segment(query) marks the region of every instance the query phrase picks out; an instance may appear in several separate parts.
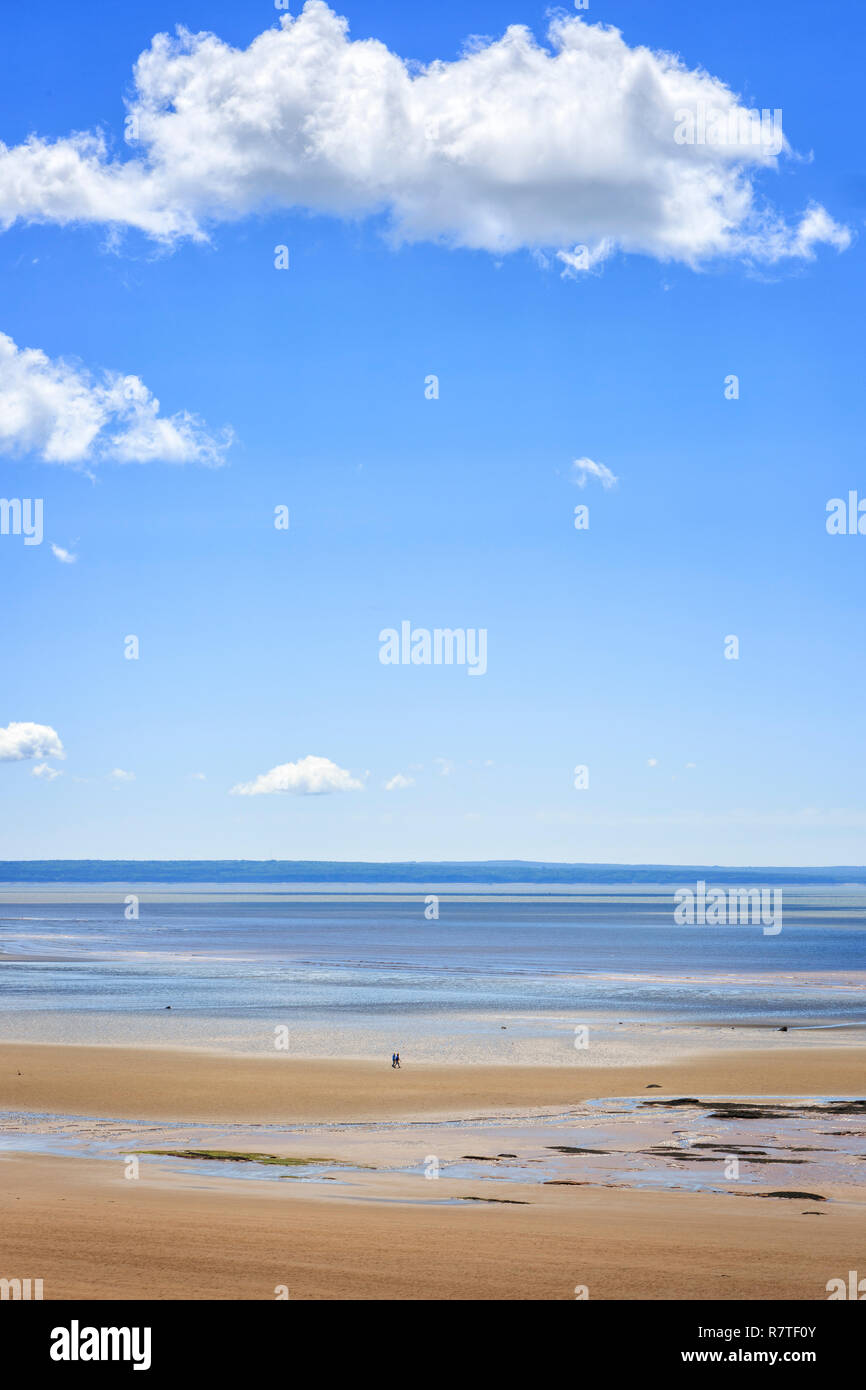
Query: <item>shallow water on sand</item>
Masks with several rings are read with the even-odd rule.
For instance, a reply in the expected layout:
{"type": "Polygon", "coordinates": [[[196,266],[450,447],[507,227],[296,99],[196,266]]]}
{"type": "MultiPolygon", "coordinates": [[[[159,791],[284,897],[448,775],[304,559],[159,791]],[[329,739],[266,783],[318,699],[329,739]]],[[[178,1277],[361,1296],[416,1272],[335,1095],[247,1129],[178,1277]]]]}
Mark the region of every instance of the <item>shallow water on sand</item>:
{"type": "Polygon", "coordinates": [[[136,1157],[143,1177],[150,1169],[205,1178],[304,1182],[342,1196],[362,1196],[371,1175],[422,1180],[414,1200],[439,1201],[433,1179],[445,1180],[440,1199],[454,1201],[453,1183],[482,1183],[504,1200],[509,1184],[610,1186],[728,1193],[789,1192],[828,1197],[834,1188],[849,1191],[863,1185],[866,1156],[866,1101],[840,1097],[770,1102],[756,1098],[642,1097],[589,1101],[565,1110],[501,1114],[465,1120],[292,1125],[219,1125],[141,1122],[14,1112],[0,1113],[0,1154],[18,1152],[98,1159],[117,1164],[117,1177],[128,1176],[130,1161],[136,1157]],[[292,1158],[290,1166],[194,1156],[203,1150],[292,1158]],[[182,1150],[185,1156],[149,1154],[149,1149],[182,1150]]]}

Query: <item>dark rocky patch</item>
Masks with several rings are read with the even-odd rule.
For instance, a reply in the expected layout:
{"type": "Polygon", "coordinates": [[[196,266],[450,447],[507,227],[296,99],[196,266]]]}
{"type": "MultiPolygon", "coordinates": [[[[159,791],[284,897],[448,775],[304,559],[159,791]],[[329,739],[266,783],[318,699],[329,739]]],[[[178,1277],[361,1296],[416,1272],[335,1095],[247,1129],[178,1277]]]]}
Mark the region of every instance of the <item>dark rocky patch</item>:
{"type": "Polygon", "coordinates": [[[611,1151],[592,1148],[587,1148],[568,1146],[547,1146],[548,1150],[568,1154],[605,1154],[611,1151]]]}
{"type": "Polygon", "coordinates": [[[809,1200],[826,1201],[827,1198],[819,1194],[809,1193],[790,1190],[782,1190],[763,1193],[744,1194],[762,1198],[780,1198],[802,1200],[809,1200]]]}
{"type": "Polygon", "coordinates": [[[642,1102],[643,1105],[650,1106],[658,1106],[672,1108],[686,1106],[702,1106],[704,1103],[695,1098],[678,1098],[677,1099],[646,1101],[642,1102]]]}
{"type": "Polygon", "coordinates": [[[806,1114],[833,1116],[866,1114],[866,1100],[860,1099],[829,1102],[825,1104],[808,1104],[792,1105],[787,1103],[771,1104],[764,1102],[732,1101],[719,1100],[703,1101],[696,1098],[680,1098],[669,1100],[646,1100],[640,1103],[644,1106],[673,1108],[691,1106],[710,1112],[709,1118],[771,1119],[793,1117],[806,1114]]]}
{"type": "Polygon", "coordinates": [[[774,1110],[764,1110],[756,1108],[743,1108],[725,1107],[721,1109],[711,1111],[709,1118],[724,1120],[771,1120],[781,1118],[789,1112],[774,1110]]]}
{"type": "Polygon", "coordinates": [[[717,1163],[721,1161],[718,1157],[707,1155],[698,1155],[685,1150],[676,1150],[659,1147],[640,1151],[644,1155],[656,1157],[663,1157],[682,1161],[695,1162],[717,1163]]]}
{"type": "Polygon", "coordinates": [[[749,1157],[765,1155],[766,1150],[761,1148],[755,1149],[732,1143],[728,1144],[704,1142],[696,1142],[692,1144],[691,1148],[708,1149],[713,1149],[725,1154],[730,1153],[738,1156],[749,1157]]]}
{"type": "MultiPolygon", "coordinates": [[[[721,1153],[715,1155],[695,1154],[687,1150],[676,1150],[659,1147],[657,1148],[639,1151],[650,1156],[662,1156],[682,1161],[716,1163],[720,1163],[723,1157],[721,1153]]],[[[807,1160],[797,1159],[786,1159],[766,1157],[748,1157],[748,1162],[752,1164],[775,1164],[779,1165],[796,1164],[805,1164],[807,1160]]]]}
{"type": "Polygon", "coordinates": [[[530,1204],[528,1201],[516,1199],[501,1199],[489,1197],[471,1196],[464,1196],[461,1200],[468,1201],[501,1204],[526,1205],[530,1204]]]}

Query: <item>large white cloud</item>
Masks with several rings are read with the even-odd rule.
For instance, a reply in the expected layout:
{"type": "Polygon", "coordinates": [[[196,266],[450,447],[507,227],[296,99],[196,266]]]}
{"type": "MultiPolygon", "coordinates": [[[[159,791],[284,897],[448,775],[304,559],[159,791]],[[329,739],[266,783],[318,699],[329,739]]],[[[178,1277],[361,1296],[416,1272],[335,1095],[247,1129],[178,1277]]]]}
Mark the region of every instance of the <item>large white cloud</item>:
{"type": "Polygon", "coordinates": [[[232,794],[247,795],[261,795],[282,792],[290,792],[298,794],[323,794],[339,791],[360,790],[363,784],[329,759],[315,756],[307,756],[294,763],[287,763],[277,766],[248,783],[239,784],[231,789],[232,794]]]}
{"type": "Polygon", "coordinates": [[[41,349],[20,349],[9,336],[0,333],[0,453],[34,452],[45,461],[77,465],[109,459],[121,462],[145,462],[153,460],[181,463],[219,464],[232,440],[231,430],[214,437],[196,417],[184,410],[170,417],[160,416],[160,403],[137,377],[107,371],[97,378],[85,368],[48,357],[41,349]]]}
{"type": "Polygon", "coordinates": [[[65,753],[59,736],[52,727],[30,722],[11,722],[4,728],[0,728],[0,761],[19,761],[29,759],[51,757],[61,759],[65,758],[65,753]]]}
{"type": "Polygon", "coordinates": [[[845,247],[851,235],[816,204],[793,227],[759,201],[753,180],[790,150],[779,133],[759,140],[736,96],[722,82],[666,53],[628,45],[616,29],[562,15],[553,18],[543,46],[522,26],[511,26],[500,39],[474,42],[457,61],[411,65],[376,40],[350,41],[347,24],[321,0],[308,0],[298,17],[286,16],[241,51],[208,34],[157,35],[136,63],[128,119],[134,154],[114,159],[100,135],[79,134],[53,142],[34,137],[16,148],[0,147],[0,220],[86,221],[134,226],[160,239],[205,235],[209,222],[280,207],[351,216],[386,211],[396,238],[436,240],[497,253],[524,247],[561,251],[566,275],[590,268],[617,248],[694,264],[719,255],[773,261],[786,257],[812,257],[818,243],[845,247]],[[694,113],[695,140],[683,144],[684,113],[694,113]],[[711,137],[702,141],[709,113],[711,137]]]}

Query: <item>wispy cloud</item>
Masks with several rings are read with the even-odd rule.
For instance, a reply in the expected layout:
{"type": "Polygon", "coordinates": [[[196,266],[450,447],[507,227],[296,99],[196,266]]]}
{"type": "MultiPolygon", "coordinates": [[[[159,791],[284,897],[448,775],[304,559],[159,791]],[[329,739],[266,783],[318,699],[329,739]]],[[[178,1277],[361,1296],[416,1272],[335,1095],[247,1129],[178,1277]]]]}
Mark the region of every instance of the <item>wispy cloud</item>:
{"type": "Polygon", "coordinates": [[[401,773],[396,773],[390,780],[385,783],[385,791],[389,791],[403,790],[415,785],[415,779],[407,776],[401,773]]]}
{"type": "Polygon", "coordinates": [[[586,456],[573,461],[572,467],[577,485],[583,489],[589,479],[599,481],[604,489],[609,489],[617,484],[618,478],[606,465],[596,462],[586,456]]]}
{"type": "Polygon", "coordinates": [[[47,781],[51,781],[62,775],[61,771],[52,767],[49,764],[41,763],[34,766],[31,770],[31,774],[36,777],[47,781]]]}

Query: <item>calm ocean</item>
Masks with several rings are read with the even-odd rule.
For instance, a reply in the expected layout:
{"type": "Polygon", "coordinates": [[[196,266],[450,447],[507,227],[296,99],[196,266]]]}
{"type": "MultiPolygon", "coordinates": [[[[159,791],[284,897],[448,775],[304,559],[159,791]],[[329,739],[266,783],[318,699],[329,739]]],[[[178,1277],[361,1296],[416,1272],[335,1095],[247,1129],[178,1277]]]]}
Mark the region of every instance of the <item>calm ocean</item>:
{"type": "MultiPolygon", "coordinates": [[[[471,887],[441,887],[438,919],[425,919],[425,888],[381,888],[393,900],[359,901],[350,891],[339,901],[307,901],[301,885],[210,885],[212,901],[200,901],[209,885],[121,885],[84,885],[46,885],[45,893],[4,884],[0,904],[0,1014],[57,1011],[140,1014],[174,1010],[204,1018],[280,1017],[331,1026],[348,1019],[447,1013],[602,1013],[619,1018],[691,1022],[853,1024],[866,1022],[866,890],[836,886],[792,889],[785,899],[784,927],[777,935],[765,935],[758,926],[674,926],[671,887],[552,889],[574,897],[527,902],[539,892],[537,884],[498,886],[496,901],[467,901],[471,887]],[[140,895],[137,920],[124,917],[131,893],[140,895]]],[[[319,884],[307,896],[352,887],[319,884]]]]}

